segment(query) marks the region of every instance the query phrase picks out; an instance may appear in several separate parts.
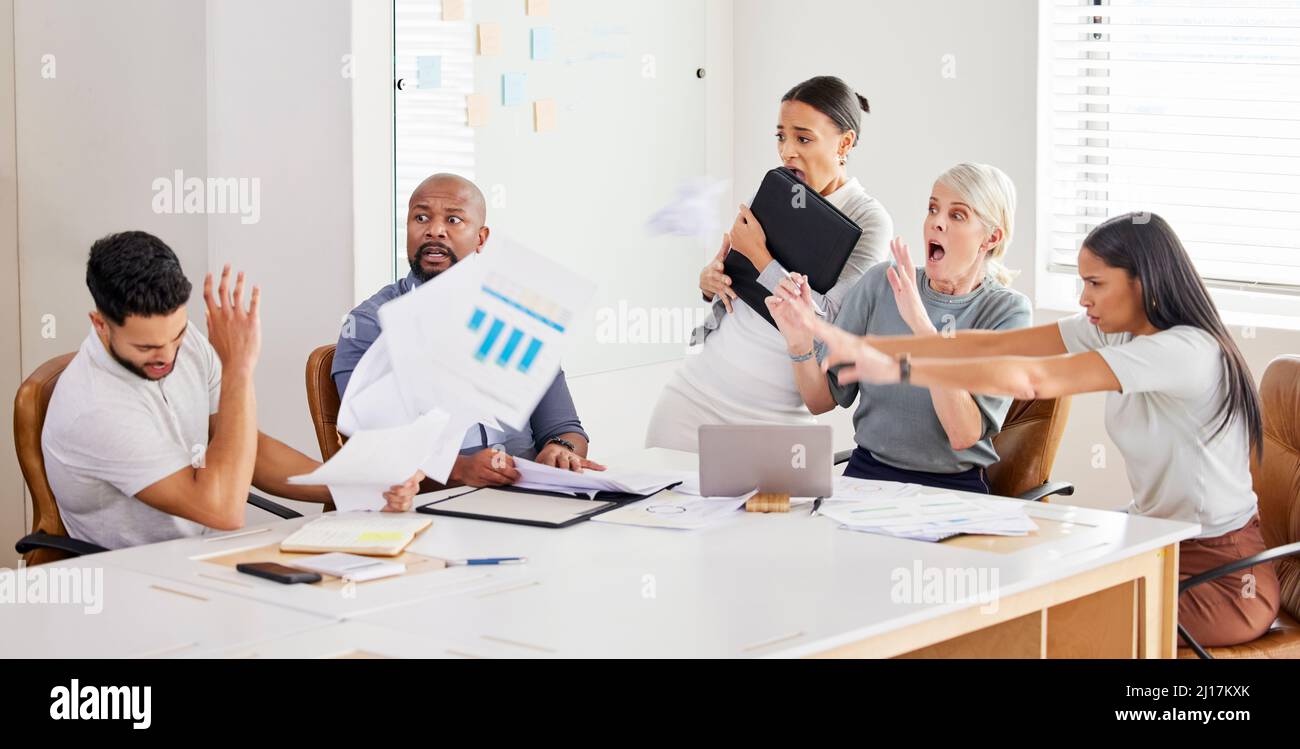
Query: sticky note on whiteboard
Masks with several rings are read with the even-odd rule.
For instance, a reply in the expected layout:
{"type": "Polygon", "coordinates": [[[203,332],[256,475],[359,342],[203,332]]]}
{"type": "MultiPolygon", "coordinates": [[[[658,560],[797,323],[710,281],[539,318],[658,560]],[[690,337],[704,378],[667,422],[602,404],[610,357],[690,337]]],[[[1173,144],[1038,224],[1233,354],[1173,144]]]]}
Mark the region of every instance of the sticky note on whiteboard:
{"type": "Polygon", "coordinates": [[[552,57],[554,45],[554,30],[549,27],[539,27],[531,29],[531,59],[536,60],[545,60],[552,57]]]}
{"type": "Polygon", "coordinates": [[[499,23],[479,23],[478,28],[478,52],[480,56],[495,56],[501,54],[502,44],[502,29],[499,23]]]}
{"type": "Polygon", "coordinates": [[[502,77],[502,106],[516,106],[522,104],[525,99],[525,91],[526,75],[522,73],[504,73],[502,77]]]}
{"type": "Polygon", "coordinates": [[[488,113],[489,105],[488,96],[481,94],[469,94],[467,97],[467,125],[471,128],[477,128],[485,126],[488,121],[488,113]]]}
{"type": "Polygon", "coordinates": [[[463,21],[466,17],[466,5],[465,0],[442,0],[442,21],[463,21]]]}
{"type": "Polygon", "coordinates": [[[417,56],[417,89],[432,89],[441,88],[441,77],[442,69],[440,56],[417,56]]]}
{"type": "Polygon", "coordinates": [[[526,16],[549,16],[550,4],[549,0],[526,0],[526,16]]]}
{"type": "Polygon", "coordinates": [[[555,100],[551,99],[534,101],[534,128],[536,132],[545,132],[554,131],[557,127],[557,106],[555,100]]]}

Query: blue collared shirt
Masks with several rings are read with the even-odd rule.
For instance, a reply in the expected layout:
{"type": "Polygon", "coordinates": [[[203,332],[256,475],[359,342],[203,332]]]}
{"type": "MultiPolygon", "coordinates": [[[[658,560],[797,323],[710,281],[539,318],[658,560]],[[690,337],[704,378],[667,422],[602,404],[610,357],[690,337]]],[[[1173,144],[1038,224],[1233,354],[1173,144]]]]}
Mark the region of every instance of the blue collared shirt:
{"type": "MultiPolygon", "coordinates": [[[[476,425],[468,431],[462,453],[470,454],[490,445],[503,444],[506,452],[517,457],[534,457],[551,438],[567,433],[577,433],[588,439],[578,416],[562,369],[534,410],[527,425],[519,431],[506,427],[505,434],[476,425]]],[[[404,278],[385,287],[355,308],[349,318],[352,335],[346,335],[349,325],[345,325],[337,344],[331,374],[341,398],[346,389],[353,371],[365,353],[381,333],[378,311],[381,306],[417,288],[421,283],[411,274],[404,278]]]]}

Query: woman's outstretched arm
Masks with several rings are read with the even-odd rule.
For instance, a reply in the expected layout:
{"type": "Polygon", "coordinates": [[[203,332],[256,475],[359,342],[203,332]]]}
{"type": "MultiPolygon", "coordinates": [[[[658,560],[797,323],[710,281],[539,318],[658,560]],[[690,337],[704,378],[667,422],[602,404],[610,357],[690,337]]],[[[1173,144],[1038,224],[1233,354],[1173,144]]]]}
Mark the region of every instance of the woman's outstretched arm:
{"type": "Polygon", "coordinates": [[[978,330],[951,331],[919,336],[867,336],[866,342],[881,352],[894,356],[908,352],[915,358],[962,358],[1000,356],[1019,356],[1040,357],[1055,356],[1068,353],[1057,324],[1054,322],[1033,327],[1002,331],[978,330]]]}
{"type": "MultiPolygon", "coordinates": [[[[1058,397],[1087,392],[1120,391],[1120,384],[1111,368],[1097,351],[1075,354],[1061,354],[1042,356],[981,356],[941,359],[915,355],[911,360],[911,384],[924,387],[956,388],[979,394],[1011,396],[1022,400],[1058,397]]],[[[817,337],[828,347],[823,368],[841,366],[836,375],[841,384],[861,380],[880,384],[896,383],[900,378],[900,367],[897,357],[874,347],[864,339],[820,322],[815,325],[817,337]]],[[[1014,331],[1000,335],[1010,336],[1025,331],[1014,331]]],[[[903,350],[914,355],[915,349],[903,350]]]]}

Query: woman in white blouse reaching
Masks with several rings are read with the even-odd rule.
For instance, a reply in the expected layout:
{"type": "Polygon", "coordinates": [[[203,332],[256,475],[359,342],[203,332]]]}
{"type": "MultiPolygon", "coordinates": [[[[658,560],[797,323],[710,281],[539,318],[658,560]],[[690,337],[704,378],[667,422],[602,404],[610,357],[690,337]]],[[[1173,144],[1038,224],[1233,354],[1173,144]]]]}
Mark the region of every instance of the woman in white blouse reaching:
{"type": "MultiPolygon", "coordinates": [[[[816,420],[805,407],[791,370],[785,342],[777,328],[739,299],[722,264],[731,248],[744,255],[759,272],[758,281],[771,291],[790,274],[769,253],[763,228],[743,205],[730,233],[724,236],[719,253],[700,274],[700,290],[712,306],[706,322],[692,333],[692,352],[662,391],[647,430],[646,446],[698,451],[697,427],[707,424],[811,424],[816,420]]],[[[894,227],[888,213],[847,171],[848,154],[858,144],[862,112],[870,112],[868,101],[837,77],[820,76],[796,85],[782,98],[775,139],[782,164],[857,224],[863,232],[834,286],[823,295],[809,290],[829,322],[834,320],[847,293],[869,267],[886,260],[894,227]]]]}

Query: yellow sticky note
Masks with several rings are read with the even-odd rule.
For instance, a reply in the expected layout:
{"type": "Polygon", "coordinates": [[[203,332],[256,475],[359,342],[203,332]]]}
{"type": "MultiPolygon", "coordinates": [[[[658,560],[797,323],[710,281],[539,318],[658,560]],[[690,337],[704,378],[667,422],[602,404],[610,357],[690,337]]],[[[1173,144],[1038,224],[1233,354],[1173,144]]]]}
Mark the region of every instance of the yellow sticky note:
{"type": "Polygon", "coordinates": [[[555,130],[557,127],[557,106],[555,100],[551,99],[539,100],[534,102],[534,124],[536,132],[546,132],[555,130]]]}
{"type": "Polygon", "coordinates": [[[485,126],[488,121],[489,102],[487,96],[483,94],[470,94],[466,96],[467,106],[467,123],[470,128],[477,128],[485,126]]]}
{"type": "Polygon", "coordinates": [[[466,17],[466,5],[465,0],[442,0],[442,21],[463,21],[466,17]]]}
{"type": "Polygon", "coordinates": [[[526,16],[545,16],[549,15],[550,4],[549,0],[526,0],[526,16]]]}
{"type": "Polygon", "coordinates": [[[480,56],[493,56],[501,54],[502,42],[502,30],[500,24],[494,23],[479,23],[478,28],[478,51],[480,56]]]}
{"type": "Polygon", "coordinates": [[[359,534],[358,540],[362,542],[381,542],[400,541],[407,535],[399,531],[369,531],[359,534]]]}

